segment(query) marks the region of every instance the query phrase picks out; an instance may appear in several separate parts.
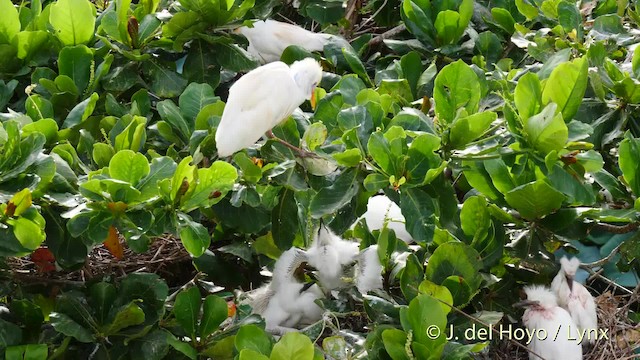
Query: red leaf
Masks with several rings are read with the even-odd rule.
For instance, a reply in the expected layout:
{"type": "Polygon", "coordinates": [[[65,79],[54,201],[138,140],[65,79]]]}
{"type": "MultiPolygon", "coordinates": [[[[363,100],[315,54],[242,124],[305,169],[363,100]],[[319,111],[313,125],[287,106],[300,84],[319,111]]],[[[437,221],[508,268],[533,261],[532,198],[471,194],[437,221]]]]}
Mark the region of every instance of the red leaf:
{"type": "Polygon", "coordinates": [[[55,258],[52,252],[47,248],[42,247],[35,250],[30,256],[32,260],[36,266],[39,272],[51,272],[55,271],[55,258]]]}

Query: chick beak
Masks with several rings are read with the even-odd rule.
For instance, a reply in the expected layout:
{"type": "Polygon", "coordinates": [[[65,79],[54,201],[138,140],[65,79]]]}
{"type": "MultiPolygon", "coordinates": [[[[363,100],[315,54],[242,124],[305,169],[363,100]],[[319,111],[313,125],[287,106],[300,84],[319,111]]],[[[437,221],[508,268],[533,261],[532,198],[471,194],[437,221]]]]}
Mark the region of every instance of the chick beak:
{"type": "Polygon", "coordinates": [[[310,101],[312,110],[315,110],[316,106],[316,89],[314,88],[311,93],[311,97],[310,101]]]}
{"type": "Polygon", "coordinates": [[[523,300],[512,305],[515,307],[519,307],[524,308],[537,305],[538,303],[535,301],[527,300],[523,300]]]}
{"type": "Polygon", "coordinates": [[[565,276],[568,284],[568,286],[571,292],[572,292],[573,280],[573,276],[567,275],[565,276]]]}

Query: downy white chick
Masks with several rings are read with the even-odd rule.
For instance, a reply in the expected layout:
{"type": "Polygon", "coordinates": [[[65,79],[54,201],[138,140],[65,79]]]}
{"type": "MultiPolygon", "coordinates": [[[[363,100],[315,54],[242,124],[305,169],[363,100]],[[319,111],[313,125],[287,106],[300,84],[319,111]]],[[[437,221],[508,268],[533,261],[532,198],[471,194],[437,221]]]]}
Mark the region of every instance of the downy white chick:
{"type": "Polygon", "coordinates": [[[343,240],[324,225],[322,224],[319,229],[315,240],[307,251],[308,263],[317,270],[317,277],[320,284],[325,292],[347,286],[343,279],[345,267],[352,265],[359,253],[359,244],[355,242],[343,240]]]}
{"type": "Polygon", "coordinates": [[[242,26],[234,31],[243,35],[249,40],[249,45],[247,51],[263,63],[267,63],[280,60],[282,54],[288,46],[295,45],[302,47],[309,51],[322,51],[326,43],[333,38],[341,39],[333,35],[320,33],[315,33],[298,26],[269,19],[262,21],[257,21],[253,23],[253,27],[242,26]]]}
{"type": "Polygon", "coordinates": [[[580,332],[585,334],[585,338],[589,343],[594,344],[597,337],[597,315],[595,301],[593,297],[585,287],[580,283],[574,280],[575,275],[579,267],[580,263],[579,259],[574,257],[570,260],[564,256],[560,261],[561,265],[561,269],[552,281],[551,288],[558,298],[558,304],[570,313],[580,332]]]}
{"type": "Polygon", "coordinates": [[[582,360],[582,346],[575,340],[569,339],[578,339],[578,330],[569,313],[558,305],[555,294],[546,287],[534,285],[523,288],[527,295],[527,299],[513,305],[526,308],[522,319],[524,324],[533,335],[532,340],[527,346],[535,355],[530,352],[529,360],[541,360],[540,356],[545,360],[582,360]]]}
{"type": "Polygon", "coordinates": [[[358,220],[364,218],[367,225],[370,231],[377,230],[381,230],[387,222],[387,229],[394,230],[396,237],[406,243],[410,243],[414,242],[413,238],[406,229],[405,224],[405,218],[402,213],[400,207],[388,197],[384,195],[370,197],[367,204],[367,211],[358,220]]]}
{"type": "Polygon", "coordinates": [[[356,267],[356,286],[359,292],[363,294],[367,294],[370,291],[381,289],[383,288],[383,280],[381,275],[383,268],[378,255],[378,245],[372,245],[361,251],[359,255],[356,258],[357,262],[356,267]]]}
{"type": "Polygon", "coordinates": [[[266,286],[256,291],[249,302],[253,309],[253,312],[262,316],[266,323],[266,330],[272,333],[281,335],[287,332],[297,331],[297,327],[311,324],[321,319],[324,311],[314,301],[324,296],[317,284],[310,285],[301,283],[297,278],[298,273],[307,261],[307,256],[303,250],[293,247],[282,254],[275,264],[272,281],[266,286]]]}

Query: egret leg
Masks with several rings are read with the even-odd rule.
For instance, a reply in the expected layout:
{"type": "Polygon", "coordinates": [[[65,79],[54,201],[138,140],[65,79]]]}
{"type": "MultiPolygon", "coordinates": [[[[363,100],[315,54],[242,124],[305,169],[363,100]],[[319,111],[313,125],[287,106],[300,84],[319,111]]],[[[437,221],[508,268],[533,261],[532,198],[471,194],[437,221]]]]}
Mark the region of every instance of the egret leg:
{"type": "Polygon", "coordinates": [[[297,153],[299,157],[305,158],[306,157],[318,158],[319,156],[317,154],[305,150],[295,146],[277,137],[273,134],[272,130],[269,130],[266,134],[267,137],[276,141],[284,145],[297,153]]]}

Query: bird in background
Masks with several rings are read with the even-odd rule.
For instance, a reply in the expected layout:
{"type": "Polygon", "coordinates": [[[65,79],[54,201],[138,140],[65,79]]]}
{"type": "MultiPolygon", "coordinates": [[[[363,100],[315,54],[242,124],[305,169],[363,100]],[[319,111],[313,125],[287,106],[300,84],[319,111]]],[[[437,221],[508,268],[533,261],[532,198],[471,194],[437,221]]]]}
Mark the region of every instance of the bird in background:
{"type": "Polygon", "coordinates": [[[585,333],[589,343],[594,345],[597,335],[597,314],[595,301],[593,297],[585,287],[580,283],[574,280],[575,276],[580,264],[579,259],[575,257],[569,260],[568,258],[563,256],[560,261],[561,265],[561,269],[552,281],[551,288],[557,296],[559,305],[568,311],[581,332],[585,333]]]}
{"type": "Polygon", "coordinates": [[[378,245],[373,245],[359,251],[359,243],[345,240],[334,233],[322,223],[314,241],[307,251],[309,265],[317,269],[316,276],[322,288],[327,294],[333,290],[348,287],[352,282],[362,294],[383,288],[382,277],[383,268],[378,255],[378,245]],[[353,279],[349,281],[349,274],[354,274],[353,279]]]}
{"type": "Polygon", "coordinates": [[[582,347],[578,341],[579,335],[577,327],[570,314],[558,304],[556,296],[549,288],[537,285],[524,287],[528,299],[517,303],[513,306],[526,308],[522,320],[525,325],[533,335],[532,340],[527,346],[530,351],[529,360],[582,360],[582,347]],[[545,331],[547,336],[543,336],[545,331]]]}
{"type": "Polygon", "coordinates": [[[359,243],[345,240],[335,234],[325,225],[321,223],[315,238],[311,245],[307,250],[307,255],[310,265],[317,270],[317,277],[318,281],[325,292],[329,292],[346,286],[347,284],[343,279],[345,272],[345,267],[351,267],[359,253],[359,243]]]}
{"type": "Polygon", "coordinates": [[[219,157],[227,157],[242,149],[252,146],[265,134],[297,152],[302,157],[314,155],[274,136],[271,129],[288,118],[305,100],[310,100],[312,107],[315,107],[315,101],[314,92],[322,77],[322,69],[319,63],[311,58],[306,58],[289,66],[282,62],[275,62],[257,68],[244,75],[231,86],[228,99],[215,135],[216,144],[219,157]]]}
{"type": "Polygon", "coordinates": [[[316,284],[307,284],[301,281],[302,270],[305,266],[308,259],[304,251],[293,247],[281,254],[274,266],[272,281],[268,284],[252,293],[248,302],[254,313],[261,315],[265,320],[267,331],[280,335],[293,331],[297,331],[297,327],[311,324],[321,319],[324,312],[322,308],[315,303],[316,299],[324,298],[324,294],[316,284]]]}
{"type": "Polygon", "coordinates": [[[388,197],[384,195],[377,195],[369,198],[367,205],[367,210],[358,220],[364,218],[368,228],[370,231],[377,230],[381,230],[386,225],[388,229],[393,230],[397,238],[407,243],[413,243],[414,240],[407,230],[405,225],[406,221],[399,206],[388,197]]]}
{"type": "Polygon", "coordinates": [[[254,22],[253,27],[243,26],[238,28],[233,32],[241,34],[247,38],[249,42],[247,51],[255,57],[262,63],[268,63],[280,60],[282,54],[287,47],[293,45],[299,46],[309,51],[322,51],[325,45],[332,39],[347,42],[343,39],[333,35],[321,33],[315,33],[298,26],[269,19],[254,22]]]}

